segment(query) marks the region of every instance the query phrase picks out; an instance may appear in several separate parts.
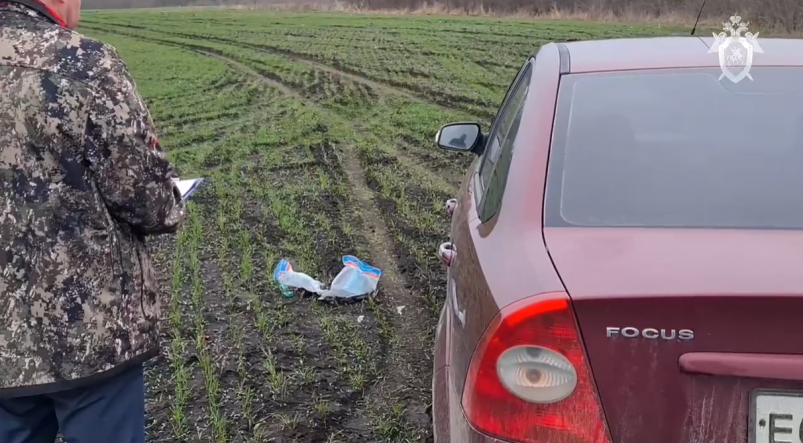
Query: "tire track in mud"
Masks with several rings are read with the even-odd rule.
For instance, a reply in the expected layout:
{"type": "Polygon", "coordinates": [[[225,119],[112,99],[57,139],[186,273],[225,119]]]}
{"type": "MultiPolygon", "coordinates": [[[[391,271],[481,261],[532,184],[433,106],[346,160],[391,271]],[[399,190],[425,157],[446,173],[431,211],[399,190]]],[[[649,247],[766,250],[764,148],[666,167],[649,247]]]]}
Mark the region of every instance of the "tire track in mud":
{"type": "Polygon", "coordinates": [[[237,70],[254,76],[258,76],[262,82],[269,84],[273,88],[284,94],[299,99],[303,99],[297,92],[276,78],[272,78],[264,74],[260,73],[244,64],[228,57],[212,49],[187,43],[182,43],[134,34],[121,32],[93,25],[82,25],[82,27],[92,30],[156,44],[184,49],[201,55],[217,59],[227,64],[237,70]]]}
{"type": "MultiPolygon", "coordinates": [[[[387,368],[363,396],[365,406],[344,414],[344,428],[340,432],[357,432],[352,438],[375,436],[370,421],[378,416],[372,411],[381,410],[388,400],[404,400],[407,405],[405,423],[415,425],[417,429],[430,433],[430,418],[426,410],[430,401],[428,396],[416,396],[414,392],[420,392],[429,386],[429,364],[422,368],[413,367],[422,361],[421,337],[428,332],[426,321],[417,322],[413,319],[427,319],[429,315],[421,299],[412,292],[410,284],[403,275],[397,256],[392,252],[396,244],[380,211],[376,196],[369,186],[356,152],[347,147],[336,150],[337,159],[346,173],[346,180],[354,198],[353,209],[359,217],[364,239],[373,264],[382,270],[383,277],[380,283],[381,303],[385,315],[389,315],[394,334],[381,366],[387,368]],[[402,306],[404,310],[396,314],[395,309],[402,306]],[[414,407],[414,411],[409,411],[410,402],[414,407]],[[387,365],[390,361],[398,364],[387,365]]],[[[88,29],[178,48],[220,60],[240,72],[247,74],[284,93],[290,97],[307,103],[326,116],[340,120],[344,119],[311,100],[304,97],[287,85],[229,57],[205,47],[119,32],[95,26],[84,26],[88,29]]],[[[408,164],[414,164],[413,160],[407,159],[408,164]]]]}
{"type": "MultiPolygon", "coordinates": [[[[435,38],[439,37],[441,33],[453,33],[472,36],[477,36],[478,32],[469,28],[463,29],[452,29],[448,28],[438,29],[423,27],[408,26],[397,28],[382,28],[390,32],[394,32],[398,34],[408,31],[412,31],[417,36],[423,35],[435,38]]],[[[526,34],[516,33],[486,32],[481,32],[484,35],[503,37],[510,37],[526,39],[532,39],[536,36],[526,34]]],[[[327,28],[345,28],[355,30],[367,29],[363,26],[360,26],[335,24],[331,24],[324,27],[327,28]]]]}
{"type": "MultiPolygon", "coordinates": [[[[412,366],[422,360],[421,351],[429,353],[430,349],[420,350],[420,336],[427,331],[426,322],[421,320],[427,318],[426,308],[412,291],[411,286],[401,272],[398,259],[392,251],[395,243],[380,211],[377,199],[369,187],[365,174],[355,153],[345,148],[343,161],[360,214],[365,237],[370,245],[370,251],[376,266],[382,269],[384,280],[381,284],[385,289],[381,303],[391,308],[390,315],[394,333],[387,351],[385,363],[386,370],[365,394],[365,407],[357,410],[345,427],[348,431],[354,431],[357,435],[349,436],[349,442],[356,438],[373,436],[375,442],[379,440],[370,427],[376,428],[378,415],[385,415],[395,406],[394,401],[403,399],[407,400],[404,427],[414,424],[428,432],[431,424],[426,411],[430,397],[419,398],[403,391],[421,390],[421,373],[412,366]],[[404,311],[392,312],[400,307],[404,307],[404,311]],[[416,401],[410,409],[411,399],[416,401]],[[399,387],[406,384],[407,388],[399,387]]],[[[424,366],[425,377],[429,365],[424,366]]]]}
{"type": "MultiPolygon", "coordinates": [[[[232,58],[210,48],[184,43],[116,31],[101,27],[83,25],[88,29],[121,36],[162,45],[174,47],[185,50],[222,61],[234,69],[256,78],[287,96],[309,103],[315,103],[306,97],[289,85],[281,81],[278,76],[272,77],[232,58]]],[[[434,182],[442,189],[452,187],[456,189],[462,179],[461,175],[456,173],[450,169],[446,171],[433,169],[427,166],[423,159],[411,157],[401,152],[401,150],[393,151],[401,162],[406,166],[431,175],[434,182]]],[[[318,110],[325,113],[331,112],[316,104],[315,105],[318,110]]],[[[413,144],[403,143],[408,148],[413,144]]],[[[371,130],[360,126],[360,130],[371,130]]]]}
{"type": "MultiPolygon", "coordinates": [[[[406,98],[413,101],[426,104],[445,111],[462,111],[473,117],[483,119],[495,117],[496,104],[459,96],[421,86],[391,80],[375,78],[363,72],[340,65],[334,66],[323,63],[311,56],[276,46],[239,41],[222,37],[166,31],[135,25],[114,23],[115,26],[156,33],[181,38],[215,42],[236,47],[253,49],[265,53],[283,56],[297,62],[303,63],[317,70],[324,71],[390,94],[406,98]],[[482,109],[471,108],[471,105],[482,109]]],[[[89,21],[89,26],[81,25],[91,30],[97,23],[89,21]]],[[[123,35],[127,35],[116,31],[107,31],[123,35]]]]}

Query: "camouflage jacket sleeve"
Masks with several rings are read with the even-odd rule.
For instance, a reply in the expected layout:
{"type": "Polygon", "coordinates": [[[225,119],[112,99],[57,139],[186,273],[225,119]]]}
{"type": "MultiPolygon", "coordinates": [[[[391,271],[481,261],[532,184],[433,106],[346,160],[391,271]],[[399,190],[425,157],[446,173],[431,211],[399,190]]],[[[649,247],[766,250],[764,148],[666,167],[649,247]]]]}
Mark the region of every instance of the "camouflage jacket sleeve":
{"type": "Polygon", "coordinates": [[[184,215],[184,205],[180,192],[171,179],[176,176],[173,168],[166,159],[157,140],[154,126],[148,111],[125,66],[113,48],[104,45],[105,54],[103,62],[110,67],[100,80],[89,113],[86,130],[85,153],[100,193],[112,215],[144,234],[174,232],[184,215]]]}

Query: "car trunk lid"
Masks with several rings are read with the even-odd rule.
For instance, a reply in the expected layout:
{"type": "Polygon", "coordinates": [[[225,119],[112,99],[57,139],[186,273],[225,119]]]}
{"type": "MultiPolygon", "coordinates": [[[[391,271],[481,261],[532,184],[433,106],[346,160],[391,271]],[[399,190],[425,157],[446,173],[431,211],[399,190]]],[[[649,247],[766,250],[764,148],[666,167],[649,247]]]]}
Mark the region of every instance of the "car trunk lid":
{"type": "MultiPolygon", "coordinates": [[[[803,331],[803,269],[798,258],[803,254],[803,233],[794,231],[724,230],[606,228],[545,228],[545,240],[557,270],[570,294],[613,440],[618,443],[748,442],[751,395],[761,388],[803,393],[803,372],[797,371],[803,358],[803,341],[794,339],[803,331]],[[693,330],[693,339],[683,340],[680,330],[693,330]],[[777,353],[787,362],[779,367],[777,353]]],[[[798,442],[800,416],[788,421],[776,421],[776,427],[793,429],[792,433],[776,434],[776,441],[798,442]]],[[[769,433],[769,422],[761,430],[769,433]]]]}

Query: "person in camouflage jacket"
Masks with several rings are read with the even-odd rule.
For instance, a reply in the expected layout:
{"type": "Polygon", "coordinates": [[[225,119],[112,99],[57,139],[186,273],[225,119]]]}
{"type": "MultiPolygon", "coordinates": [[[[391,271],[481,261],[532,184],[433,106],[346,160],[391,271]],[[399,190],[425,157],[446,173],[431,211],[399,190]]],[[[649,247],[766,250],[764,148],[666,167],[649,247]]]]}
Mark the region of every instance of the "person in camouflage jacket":
{"type": "Polygon", "coordinates": [[[149,113],[116,49],[73,32],[80,13],[80,0],[0,0],[0,443],[53,441],[58,430],[72,442],[142,442],[143,416],[132,422],[128,415],[145,415],[141,364],[158,353],[158,323],[161,304],[154,272],[144,241],[145,235],[175,232],[184,215],[184,202],[172,179],[177,176],[161,150],[149,113]],[[137,397],[112,401],[112,391],[137,397]]]}

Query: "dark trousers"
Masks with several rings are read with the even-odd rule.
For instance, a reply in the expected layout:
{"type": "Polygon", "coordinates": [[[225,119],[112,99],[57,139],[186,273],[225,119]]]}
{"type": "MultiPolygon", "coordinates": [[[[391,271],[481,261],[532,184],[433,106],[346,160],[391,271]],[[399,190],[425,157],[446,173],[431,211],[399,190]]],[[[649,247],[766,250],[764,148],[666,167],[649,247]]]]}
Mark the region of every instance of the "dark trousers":
{"type": "Polygon", "coordinates": [[[144,443],[144,382],[142,365],[137,366],[103,382],[83,388],[36,396],[0,399],[0,443],[53,443],[58,433],[62,434],[68,443],[144,443]]]}

